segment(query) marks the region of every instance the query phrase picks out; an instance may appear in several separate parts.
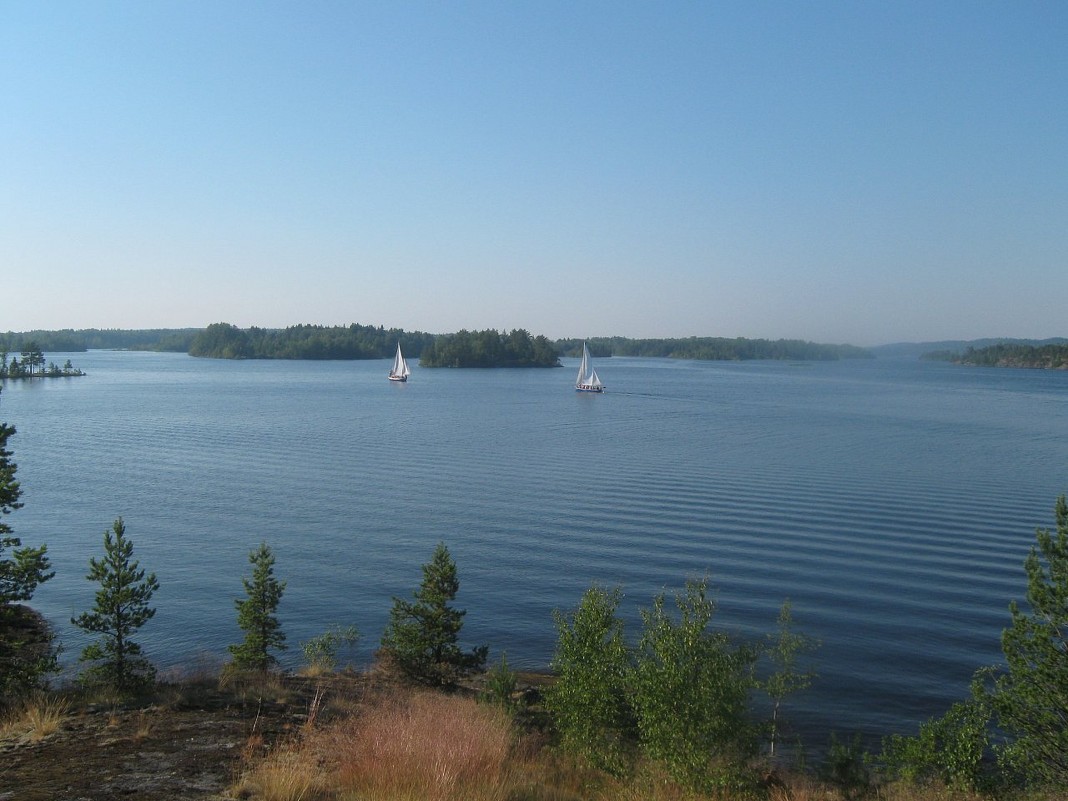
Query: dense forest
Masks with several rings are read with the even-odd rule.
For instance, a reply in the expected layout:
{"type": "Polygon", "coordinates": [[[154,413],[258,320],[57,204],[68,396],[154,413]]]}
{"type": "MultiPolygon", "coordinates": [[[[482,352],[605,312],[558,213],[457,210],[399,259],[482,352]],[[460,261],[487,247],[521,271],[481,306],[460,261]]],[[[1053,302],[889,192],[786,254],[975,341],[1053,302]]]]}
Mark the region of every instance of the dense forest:
{"type": "Polygon", "coordinates": [[[1052,369],[1068,369],[1068,343],[1059,343],[1036,345],[1017,343],[1002,343],[980,348],[967,347],[963,352],[941,350],[925,354],[923,359],[948,361],[958,364],[973,366],[985,366],[1052,369]]]}
{"type": "MultiPolygon", "coordinates": [[[[670,339],[631,339],[620,337],[586,339],[591,355],[598,357],[614,355],[703,360],[731,360],[738,361],[759,359],[829,361],[850,358],[874,358],[870,351],[855,346],[822,344],[798,340],[776,340],[733,338],[694,337],[670,339]]],[[[556,344],[562,355],[581,356],[582,339],[559,340],[556,344]]]]}
{"type": "Polygon", "coordinates": [[[560,366],[556,349],[544,336],[532,336],[524,329],[515,329],[507,334],[489,329],[478,332],[461,331],[454,334],[436,337],[420,355],[420,367],[551,367],[560,366]]]}
{"type": "Polygon", "coordinates": [[[345,327],[340,326],[298,325],[279,330],[254,327],[244,330],[227,323],[215,323],[196,334],[188,348],[189,355],[200,357],[243,359],[283,359],[328,360],[377,359],[393,357],[398,341],[406,352],[416,354],[421,352],[436,338],[431,334],[355,324],[345,327]]]}

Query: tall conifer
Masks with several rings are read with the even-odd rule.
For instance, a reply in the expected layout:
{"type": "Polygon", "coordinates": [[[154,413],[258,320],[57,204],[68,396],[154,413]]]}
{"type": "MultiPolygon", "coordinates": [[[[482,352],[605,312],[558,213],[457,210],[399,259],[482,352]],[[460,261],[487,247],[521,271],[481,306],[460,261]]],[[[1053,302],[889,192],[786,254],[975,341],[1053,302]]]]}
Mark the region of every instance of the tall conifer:
{"type": "Polygon", "coordinates": [[[414,593],[414,603],[394,598],[389,622],[381,641],[384,654],[405,677],[418,683],[442,687],[451,687],[461,678],[484,668],[488,651],[484,645],[466,653],[461,650],[457,642],[466,611],[450,606],[460,588],[456,567],[444,543],[438,543],[430,562],[423,566],[423,582],[414,593]]]}
{"type": "Polygon", "coordinates": [[[240,645],[231,645],[227,648],[233,656],[234,668],[266,672],[277,660],[270,650],[286,650],[285,636],[275,614],[287,584],[278,580],[274,575],[275,556],[265,542],[259,548],[249,553],[249,560],[253,567],[252,579],[242,579],[247,598],[235,600],[239,627],[246,632],[245,640],[240,645]]]}
{"type": "Polygon", "coordinates": [[[132,635],[154,616],[156,610],[148,605],[159,585],[154,573],[147,575],[133,558],[133,543],[126,538],[124,521],[121,517],[114,522],[112,530],[104,534],[104,559],[90,558],[90,570],[86,578],[102,585],[96,593],[94,610],[71,618],[72,623],[85,631],[103,635],[101,639],[86,647],[81,656],[82,661],[95,663],[82,674],[87,683],[104,683],[122,691],[130,690],[151,682],[156,671],[149,661],[143,657],[140,645],[131,639],[132,635]]]}

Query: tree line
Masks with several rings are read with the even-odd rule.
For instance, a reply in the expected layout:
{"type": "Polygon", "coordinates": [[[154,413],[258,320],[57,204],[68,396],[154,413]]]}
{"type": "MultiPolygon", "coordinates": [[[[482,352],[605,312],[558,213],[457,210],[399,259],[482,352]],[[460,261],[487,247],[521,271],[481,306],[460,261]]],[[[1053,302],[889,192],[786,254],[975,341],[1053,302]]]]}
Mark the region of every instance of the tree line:
{"type": "Polygon", "coordinates": [[[18,333],[14,332],[0,333],[0,350],[17,351],[25,349],[28,343],[33,343],[47,351],[66,353],[71,352],[82,352],[92,349],[147,350],[186,352],[193,337],[200,329],[64,329],[59,331],[37,330],[18,333]]]}
{"type": "MultiPolygon", "coordinates": [[[[586,340],[592,356],[630,356],[701,360],[781,360],[826,361],[860,358],[875,358],[869,350],[850,345],[821,344],[800,340],[699,337],[654,339],[630,339],[622,337],[596,337],[586,340]]],[[[555,343],[562,355],[581,356],[582,339],[564,339],[555,343]]]]}
{"type": "MultiPolygon", "coordinates": [[[[641,635],[629,638],[618,612],[622,590],[592,586],[573,609],[552,615],[558,634],[544,705],[559,749],[611,775],[627,776],[641,759],[661,764],[674,780],[696,792],[749,794],[758,784],[754,759],[762,748],[772,758],[783,735],[783,701],[811,683],[815,674],[803,669],[802,658],[819,644],[795,631],[789,601],[783,602],[776,631],[757,644],[712,624],[717,606],[707,578],[690,580],[670,601],[661,593],[641,613],[641,635]],[[755,713],[756,693],[763,693],[770,716],[755,713]]],[[[1005,665],[977,671],[970,696],[921,726],[916,735],[886,737],[881,753],[873,756],[832,739],[824,776],[858,797],[871,781],[870,767],[917,782],[934,780],[951,790],[1000,794],[1021,787],[1052,789],[1068,787],[1068,502],[1062,494],[1054,505],[1055,530],[1040,529],[1024,565],[1027,577],[1026,604],[1010,603],[1011,622],[1001,638],[1005,665]]],[[[503,703],[513,703],[516,680],[504,657],[486,672],[488,647],[460,648],[464,611],[453,606],[460,587],[456,563],[443,542],[422,567],[422,580],[410,599],[394,598],[377,656],[380,663],[410,683],[450,690],[466,677],[485,671],[487,691],[503,703]]],[[[82,650],[80,683],[133,694],[153,685],[156,671],[136,640],[137,632],[156,615],[151,600],[160,583],[134,559],[133,545],[120,516],[104,535],[102,558],[91,557],[86,578],[98,586],[92,608],[71,618],[71,623],[97,638],[82,650]]],[[[49,626],[26,606],[39,586],[54,577],[45,546],[25,547],[6,522],[6,515],[21,507],[21,491],[8,443],[15,427],[0,423],[0,707],[43,685],[58,666],[58,649],[49,626]]],[[[229,646],[229,671],[267,672],[277,665],[275,653],[288,647],[277,614],[287,584],[275,575],[275,555],[265,542],[249,553],[250,575],[242,578],[243,596],[233,600],[242,640],[229,646]]],[[[356,642],[357,628],[336,626],[302,645],[307,662],[333,670],[339,647],[356,642]]]]}
{"type": "Polygon", "coordinates": [[[296,359],[317,360],[380,359],[392,357],[399,341],[406,351],[414,355],[419,353],[434,339],[433,335],[417,332],[406,332],[401,329],[355,324],[343,326],[298,325],[279,330],[254,327],[242,329],[227,323],[214,323],[194,336],[187,351],[190,355],[200,357],[239,359],[296,359]]]}
{"type": "Polygon", "coordinates": [[[968,347],[962,352],[947,350],[933,351],[923,355],[924,359],[946,361],[962,365],[1050,369],[1068,369],[1068,343],[1055,343],[1040,345],[1034,345],[1019,343],[1001,343],[981,348],[968,347]]]}
{"type": "MultiPolygon", "coordinates": [[[[200,357],[246,359],[390,359],[399,341],[406,355],[420,358],[422,366],[555,366],[557,356],[580,356],[583,339],[568,338],[552,341],[519,329],[508,332],[463,330],[450,334],[436,334],[355,323],[347,326],[298,325],[280,329],[253,327],[244,330],[223,321],[198,329],[101,330],[89,329],[0,334],[0,350],[19,351],[31,343],[50,351],[78,352],[90,349],[121,349],[184,352],[200,357]]],[[[799,340],[696,337],[667,339],[631,339],[623,337],[597,337],[587,340],[593,357],[636,356],[702,360],[831,360],[874,357],[869,350],[849,345],[822,344],[799,340]]]]}

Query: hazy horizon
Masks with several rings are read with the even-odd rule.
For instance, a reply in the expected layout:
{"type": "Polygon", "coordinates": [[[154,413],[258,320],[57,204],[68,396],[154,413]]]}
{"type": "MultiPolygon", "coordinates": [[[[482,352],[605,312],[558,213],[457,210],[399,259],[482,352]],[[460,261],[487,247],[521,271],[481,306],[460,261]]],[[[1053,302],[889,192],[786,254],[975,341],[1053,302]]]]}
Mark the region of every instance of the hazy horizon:
{"type": "Polygon", "coordinates": [[[859,345],[1063,336],[1063,299],[1068,293],[1068,103],[1068,6],[1047,2],[822,4],[407,3],[219,4],[192,2],[45,4],[7,2],[0,32],[0,84],[6,109],[0,124],[0,259],[7,295],[0,330],[199,328],[224,320],[242,328],[364,324],[433,332],[520,328],[555,339],[586,336],[780,338],[859,345]]]}

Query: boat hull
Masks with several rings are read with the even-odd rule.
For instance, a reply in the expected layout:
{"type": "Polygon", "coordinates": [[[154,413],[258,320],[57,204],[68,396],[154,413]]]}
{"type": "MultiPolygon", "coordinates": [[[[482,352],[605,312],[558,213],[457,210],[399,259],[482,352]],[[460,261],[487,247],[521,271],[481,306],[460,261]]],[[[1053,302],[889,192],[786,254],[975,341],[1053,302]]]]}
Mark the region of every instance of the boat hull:
{"type": "Polygon", "coordinates": [[[399,375],[389,375],[388,378],[389,381],[398,382],[407,382],[407,376],[399,375]]]}
{"type": "Polygon", "coordinates": [[[577,385],[575,389],[579,392],[603,393],[605,390],[604,386],[577,385]]]}

